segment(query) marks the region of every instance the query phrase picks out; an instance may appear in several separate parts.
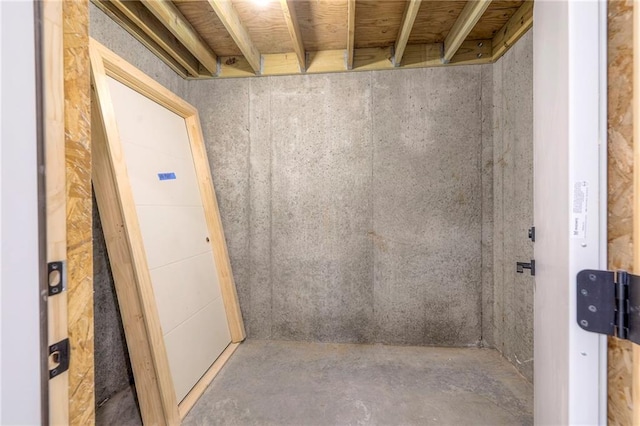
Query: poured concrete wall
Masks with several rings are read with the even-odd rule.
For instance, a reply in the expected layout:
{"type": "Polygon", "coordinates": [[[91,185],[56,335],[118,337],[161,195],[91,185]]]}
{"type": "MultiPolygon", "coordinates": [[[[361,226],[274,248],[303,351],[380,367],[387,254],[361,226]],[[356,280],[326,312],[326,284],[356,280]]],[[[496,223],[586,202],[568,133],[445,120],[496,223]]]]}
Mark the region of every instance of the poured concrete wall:
{"type": "MultiPolygon", "coordinates": [[[[526,235],[531,211],[531,34],[527,35],[495,65],[338,74],[199,81],[184,81],[93,5],[91,9],[91,35],[199,109],[242,312],[249,338],[460,346],[482,344],[496,347],[530,379],[532,370],[532,279],[514,274],[516,260],[528,260],[531,252],[526,235]]],[[[132,379],[104,241],[96,211],[94,220],[96,363],[96,403],[127,387],[132,379]]]]}
{"type": "Polygon", "coordinates": [[[494,341],[495,347],[521,371],[529,380],[533,380],[533,303],[534,279],[526,270],[524,274],[516,274],[516,262],[529,262],[533,255],[533,244],[528,238],[528,230],[533,224],[533,89],[532,32],[531,30],[494,65],[493,83],[494,87],[494,228],[494,341]]]}
{"type": "MultiPolygon", "coordinates": [[[[94,263],[94,300],[95,354],[95,401],[99,404],[128,386],[133,380],[119,309],[100,220],[94,197],[94,226],[93,233],[94,243],[93,247],[94,263]]],[[[186,82],[172,70],[96,7],[90,3],[90,36],[98,41],[177,94],[181,93],[186,82]]]]}
{"type": "MultiPolygon", "coordinates": [[[[483,278],[489,291],[492,278],[491,264],[491,232],[483,233],[483,224],[490,227],[492,204],[483,202],[483,194],[491,195],[491,128],[489,118],[492,102],[491,92],[483,91],[483,82],[491,81],[491,66],[223,80],[189,82],[185,97],[199,109],[248,337],[296,340],[472,346],[482,341],[483,278]]],[[[484,300],[488,312],[492,310],[490,295],[484,300]]]]}

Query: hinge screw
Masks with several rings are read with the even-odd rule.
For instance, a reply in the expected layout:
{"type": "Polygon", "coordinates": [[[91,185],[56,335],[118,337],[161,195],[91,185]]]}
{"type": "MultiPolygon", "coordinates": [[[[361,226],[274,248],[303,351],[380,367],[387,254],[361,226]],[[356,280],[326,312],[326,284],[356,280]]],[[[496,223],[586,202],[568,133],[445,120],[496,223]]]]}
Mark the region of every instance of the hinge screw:
{"type": "Polygon", "coordinates": [[[587,327],[589,324],[587,320],[581,320],[580,323],[582,326],[587,327]]]}
{"type": "Polygon", "coordinates": [[[588,291],[586,289],[582,289],[581,292],[581,293],[583,296],[587,296],[588,295],[588,291]]]}
{"type": "Polygon", "coordinates": [[[480,47],[484,46],[483,45],[483,42],[479,42],[477,46],[480,47]]]}
{"type": "Polygon", "coordinates": [[[589,277],[590,281],[596,281],[597,278],[595,274],[589,274],[589,277]]]}
{"type": "Polygon", "coordinates": [[[597,310],[597,309],[594,305],[590,305],[588,308],[589,311],[592,312],[596,312],[597,310]]]}

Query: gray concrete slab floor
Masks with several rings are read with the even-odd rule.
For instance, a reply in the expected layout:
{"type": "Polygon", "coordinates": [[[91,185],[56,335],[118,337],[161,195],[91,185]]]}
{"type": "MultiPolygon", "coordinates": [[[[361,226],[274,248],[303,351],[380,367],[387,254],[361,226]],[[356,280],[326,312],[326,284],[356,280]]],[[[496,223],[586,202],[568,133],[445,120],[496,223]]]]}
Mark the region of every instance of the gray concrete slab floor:
{"type": "MultiPolygon", "coordinates": [[[[315,343],[249,340],[241,345],[184,420],[183,425],[533,425],[533,386],[494,350],[484,349],[315,343]]],[[[105,411],[111,410],[108,403],[99,411],[98,424],[135,424],[140,421],[135,411],[124,407],[121,396],[117,401],[120,414],[105,415],[105,411]]],[[[134,399],[128,396],[129,403],[134,404],[134,399]]]]}

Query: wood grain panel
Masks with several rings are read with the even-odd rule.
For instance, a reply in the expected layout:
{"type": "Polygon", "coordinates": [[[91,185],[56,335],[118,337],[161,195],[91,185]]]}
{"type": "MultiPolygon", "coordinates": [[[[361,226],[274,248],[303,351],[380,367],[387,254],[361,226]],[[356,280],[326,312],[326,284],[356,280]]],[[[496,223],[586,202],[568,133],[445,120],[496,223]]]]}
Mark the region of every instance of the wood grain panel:
{"type": "MultiPolygon", "coordinates": [[[[44,132],[46,182],[46,262],[65,261],[67,256],[66,231],[67,214],[66,209],[66,171],[64,113],[63,11],[61,1],[53,0],[41,1],[43,24],[42,28],[43,86],[44,132]]],[[[69,372],[64,372],[49,381],[49,423],[54,424],[69,424],[69,372]]],[[[47,310],[48,346],[68,338],[67,293],[63,292],[47,298],[47,310]]]]}
{"type": "Polygon", "coordinates": [[[72,355],[69,368],[69,424],[74,425],[94,424],[95,419],[94,382],[93,307],[93,273],[91,168],[90,82],[89,45],[89,6],[87,0],[71,0],[63,2],[64,77],[65,115],[65,138],[67,194],[67,248],[68,282],[68,327],[72,355]]]}
{"type": "MultiPolygon", "coordinates": [[[[632,17],[633,10],[631,1],[609,0],[608,5],[608,229],[608,268],[615,270],[620,269],[631,270],[633,265],[633,146],[632,91],[633,53],[632,36],[633,32],[632,17]]],[[[632,346],[629,342],[609,337],[608,366],[608,419],[610,425],[629,425],[633,423],[632,388],[632,377],[633,365],[632,346]]]]}
{"type": "Polygon", "coordinates": [[[402,1],[384,0],[356,0],[355,31],[355,44],[356,48],[388,47],[394,44],[398,34],[404,13],[406,2],[402,1]]]}
{"type": "Polygon", "coordinates": [[[492,38],[504,25],[518,9],[522,5],[523,1],[493,1],[483,15],[472,31],[468,35],[467,40],[472,40],[492,38]]]}
{"type": "Polygon", "coordinates": [[[242,55],[240,50],[210,5],[205,1],[179,0],[174,0],[174,4],[218,56],[231,56],[242,55]]]}
{"type": "Polygon", "coordinates": [[[325,0],[299,1],[295,0],[294,4],[303,41],[307,50],[319,50],[346,49],[347,33],[348,6],[346,0],[325,0]]]}
{"type": "Polygon", "coordinates": [[[279,53],[284,53],[294,51],[289,33],[279,1],[271,1],[264,4],[257,4],[252,0],[233,0],[233,4],[255,45],[260,52],[279,53]]]}
{"type": "Polygon", "coordinates": [[[465,1],[439,1],[425,1],[420,9],[408,43],[430,43],[441,42],[445,39],[467,2],[465,1]]]}

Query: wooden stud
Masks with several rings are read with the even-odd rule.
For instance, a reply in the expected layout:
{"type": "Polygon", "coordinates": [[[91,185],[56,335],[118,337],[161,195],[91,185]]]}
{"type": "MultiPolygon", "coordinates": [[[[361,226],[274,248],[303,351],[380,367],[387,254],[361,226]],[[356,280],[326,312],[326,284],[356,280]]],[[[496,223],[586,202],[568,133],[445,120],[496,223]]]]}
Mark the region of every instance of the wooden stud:
{"type": "Polygon", "coordinates": [[[230,0],[208,0],[208,2],[235,42],[245,58],[248,62],[256,74],[260,74],[261,66],[261,55],[251,39],[247,30],[241,21],[230,0]]]}
{"type": "MultiPolygon", "coordinates": [[[[633,205],[632,209],[633,215],[633,271],[636,275],[640,273],[640,11],[636,1],[633,8],[633,63],[632,67],[633,83],[633,159],[633,205]]],[[[636,425],[640,424],[640,345],[632,344],[632,424],[636,425]]]]}
{"type": "Polygon", "coordinates": [[[208,45],[170,0],[142,0],[142,2],[153,14],[197,59],[206,69],[212,75],[217,73],[217,57],[208,45]]]}
{"type": "MultiPolygon", "coordinates": [[[[44,143],[45,149],[46,189],[46,254],[47,262],[66,261],[66,198],[64,88],[63,37],[63,15],[62,2],[55,0],[46,0],[41,3],[43,27],[43,42],[42,46],[43,68],[44,143]]],[[[54,425],[69,424],[69,372],[67,371],[49,380],[49,422],[54,425]]],[[[67,292],[47,297],[48,331],[48,344],[52,345],[68,337],[67,292]]]]}
{"type": "Polygon", "coordinates": [[[421,0],[410,0],[405,9],[404,14],[398,35],[395,44],[395,51],[393,59],[393,63],[396,67],[400,66],[408,40],[421,4],[421,0]]]}
{"type": "Polygon", "coordinates": [[[290,34],[292,43],[298,60],[300,73],[304,73],[306,69],[306,57],[305,50],[300,31],[294,5],[291,3],[291,0],[280,0],[281,6],[286,24],[290,34]]]}
{"type": "Polygon", "coordinates": [[[347,21],[347,70],[351,70],[353,67],[354,56],[355,38],[355,20],[356,4],[356,0],[347,0],[348,4],[347,21]]]}
{"type": "MultiPolygon", "coordinates": [[[[424,44],[413,44],[406,47],[402,65],[398,68],[418,68],[491,63],[491,40],[477,40],[464,42],[448,65],[441,62],[442,43],[424,44]]],[[[353,71],[387,70],[397,68],[392,65],[392,51],[390,47],[383,48],[368,48],[354,49],[354,56],[353,71]]],[[[346,50],[324,50],[326,51],[308,52],[308,65],[306,74],[344,72],[346,50]]],[[[294,52],[280,54],[269,54],[263,55],[263,69],[262,75],[290,75],[299,74],[298,63],[294,52]]],[[[243,57],[222,57],[219,78],[250,77],[255,75],[243,57]]]]}
{"type": "Polygon", "coordinates": [[[186,79],[189,75],[188,71],[172,56],[157,43],[151,37],[135,24],[124,14],[109,1],[105,0],[92,0],[92,3],[129,33],[179,75],[186,79]]]}
{"type": "Polygon", "coordinates": [[[488,7],[492,0],[474,0],[467,3],[449,32],[444,42],[444,47],[443,62],[447,63],[451,60],[476,24],[488,7]]]}
{"type": "Polygon", "coordinates": [[[533,12],[534,2],[531,0],[526,0],[523,4],[502,28],[494,35],[492,43],[493,49],[492,57],[494,62],[498,59],[527,31],[533,26],[533,12]]]}
{"type": "MultiPolygon", "coordinates": [[[[630,90],[630,85],[634,84],[634,29],[634,2],[623,2],[616,0],[608,0],[607,5],[607,116],[608,139],[607,144],[607,243],[607,266],[609,270],[625,270],[638,272],[634,264],[634,256],[637,242],[634,218],[638,212],[636,208],[634,174],[637,165],[634,161],[635,152],[634,141],[634,90],[630,90]]],[[[633,344],[629,341],[609,336],[608,340],[607,371],[607,411],[608,425],[636,425],[633,416],[639,405],[633,403],[637,389],[633,386],[636,364],[634,363],[633,344]]]]}
{"type": "Polygon", "coordinates": [[[95,422],[94,335],[92,211],[93,207],[91,188],[91,162],[92,158],[90,113],[91,109],[91,91],[89,51],[89,5],[87,0],[66,0],[62,2],[63,14],[64,86],[66,206],[67,316],[71,357],[68,370],[69,384],[69,426],[92,424],[95,422]]]}
{"type": "Polygon", "coordinates": [[[110,0],[109,3],[123,14],[163,49],[171,55],[180,65],[186,69],[191,76],[197,77],[199,74],[199,62],[164,26],[140,1],[116,0],[110,0]]]}

